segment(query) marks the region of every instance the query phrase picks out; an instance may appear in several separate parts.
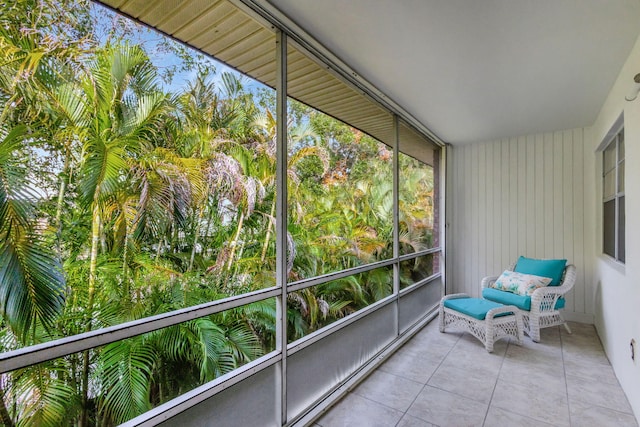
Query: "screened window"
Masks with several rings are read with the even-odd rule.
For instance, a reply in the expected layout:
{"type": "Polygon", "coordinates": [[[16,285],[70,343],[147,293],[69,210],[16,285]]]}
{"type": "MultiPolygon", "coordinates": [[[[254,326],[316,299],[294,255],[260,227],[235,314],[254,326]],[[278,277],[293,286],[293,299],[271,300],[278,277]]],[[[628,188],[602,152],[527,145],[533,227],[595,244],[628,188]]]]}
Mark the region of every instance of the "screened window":
{"type": "Polygon", "coordinates": [[[625,211],[624,174],[625,166],[624,129],[621,129],[606,146],[603,153],[603,252],[620,262],[625,263],[625,211]]]}
{"type": "Polygon", "coordinates": [[[435,307],[442,287],[438,222],[439,146],[363,85],[287,33],[258,8],[233,0],[93,0],[17,0],[0,15],[0,41],[5,59],[0,65],[0,252],[0,410],[13,426],[48,418],[48,425],[83,425],[150,424],[171,413],[215,407],[216,420],[232,419],[234,425],[289,425],[381,351],[435,307]],[[236,406],[259,399],[261,409],[247,412],[247,417],[260,416],[257,424],[238,418],[236,406]],[[339,343],[343,336],[355,337],[343,351],[327,355],[327,342],[339,343]],[[301,381],[304,391],[296,393],[297,377],[306,380],[310,365],[318,381],[301,381]],[[196,399],[183,394],[204,385],[208,399],[199,389],[196,399]]]}

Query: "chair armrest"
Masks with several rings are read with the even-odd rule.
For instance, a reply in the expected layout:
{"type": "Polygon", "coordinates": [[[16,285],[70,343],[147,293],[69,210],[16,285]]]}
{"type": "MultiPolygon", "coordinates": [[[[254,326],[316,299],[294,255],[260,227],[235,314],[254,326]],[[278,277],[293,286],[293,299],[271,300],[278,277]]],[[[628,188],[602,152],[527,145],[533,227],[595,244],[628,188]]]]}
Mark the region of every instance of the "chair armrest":
{"type": "Polygon", "coordinates": [[[486,319],[491,319],[495,318],[496,315],[504,313],[512,313],[517,316],[521,315],[520,314],[520,310],[515,306],[511,305],[505,305],[503,306],[494,308],[488,311],[486,315],[486,319]]]}
{"type": "Polygon", "coordinates": [[[450,294],[445,296],[440,300],[443,301],[453,299],[466,298],[470,298],[470,296],[468,294],[464,293],[457,293],[455,294],[450,294]]]}
{"type": "Polygon", "coordinates": [[[560,286],[544,286],[546,287],[537,288],[532,294],[532,299],[539,296],[553,295],[557,294],[559,297],[563,295],[568,292],[570,288],[564,288],[560,286]]]}
{"type": "Polygon", "coordinates": [[[531,294],[531,312],[547,312],[554,311],[558,299],[568,292],[571,288],[571,286],[548,286],[546,287],[538,288],[531,294]]]}
{"type": "Polygon", "coordinates": [[[483,278],[481,282],[481,289],[487,288],[499,278],[499,276],[488,276],[484,278],[483,278]]]}

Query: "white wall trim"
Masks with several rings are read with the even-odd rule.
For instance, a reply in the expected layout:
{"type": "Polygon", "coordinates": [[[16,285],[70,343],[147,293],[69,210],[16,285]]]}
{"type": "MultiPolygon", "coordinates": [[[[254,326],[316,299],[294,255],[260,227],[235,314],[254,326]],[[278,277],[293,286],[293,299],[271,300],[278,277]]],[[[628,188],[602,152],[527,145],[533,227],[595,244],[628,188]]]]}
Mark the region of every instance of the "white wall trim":
{"type": "Polygon", "coordinates": [[[589,314],[572,312],[562,311],[562,315],[565,320],[574,322],[590,324],[595,324],[595,319],[593,314],[589,314]]]}

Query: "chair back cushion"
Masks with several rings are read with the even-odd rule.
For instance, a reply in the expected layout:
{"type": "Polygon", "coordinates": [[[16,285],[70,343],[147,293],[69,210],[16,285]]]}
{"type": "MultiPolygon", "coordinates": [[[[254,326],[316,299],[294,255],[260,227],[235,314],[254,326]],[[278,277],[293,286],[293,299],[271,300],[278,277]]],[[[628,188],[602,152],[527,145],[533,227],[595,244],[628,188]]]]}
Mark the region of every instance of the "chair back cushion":
{"type": "Polygon", "coordinates": [[[499,277],[496,281],[490,284],[490,287],[503,291],[509,292],[525,296],[531,296],[536,289],[548,286],[552,279],[550,278],[529,274],[525,274],[512,271],[506,269],[499,277]]]}
{"type": "Polygon", "coordinates": [[[520,256],[514,269],[515,272],[551,278],[551,282],[548,286],[557,286],[561,284],[563,274],[567,261],[566,259],[544,259],[546,260],[528,258],[520,256]]]}

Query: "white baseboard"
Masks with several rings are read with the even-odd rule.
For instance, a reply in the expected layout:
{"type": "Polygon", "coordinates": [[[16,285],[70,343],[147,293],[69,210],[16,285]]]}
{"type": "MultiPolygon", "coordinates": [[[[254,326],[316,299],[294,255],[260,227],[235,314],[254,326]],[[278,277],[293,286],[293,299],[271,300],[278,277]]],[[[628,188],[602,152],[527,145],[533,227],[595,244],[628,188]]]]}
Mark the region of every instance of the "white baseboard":
{"type": "Polygon", "coordinates": [[[561,314],[564,319],[568,321],[583,323],[590,324],[595,324],[595,319],[593,314],[581,313],[575,312],[571,312],[564,310],[566,311],[561,311],[561,314]]]}

